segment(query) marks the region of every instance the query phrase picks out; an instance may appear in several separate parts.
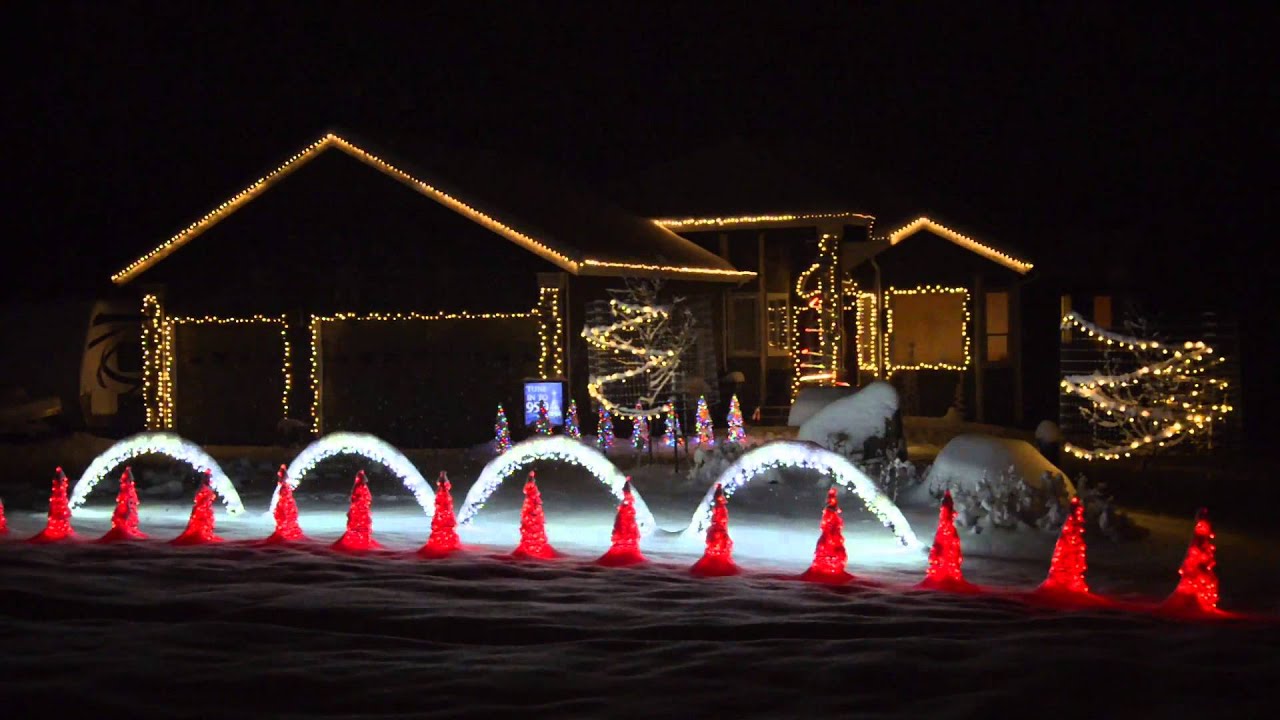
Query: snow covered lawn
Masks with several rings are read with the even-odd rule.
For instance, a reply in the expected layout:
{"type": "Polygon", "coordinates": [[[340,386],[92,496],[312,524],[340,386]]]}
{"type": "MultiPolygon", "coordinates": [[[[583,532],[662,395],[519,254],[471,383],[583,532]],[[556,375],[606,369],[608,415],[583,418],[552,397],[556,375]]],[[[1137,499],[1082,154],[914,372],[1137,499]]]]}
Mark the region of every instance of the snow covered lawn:
{"type": "MultiPolygon", "coordinates": [[[[374,531],[388,551],[358,558],[326,549],[341,534],[346,506],[343,493],[298,490],[301,524],[315,543],[299,550],[251,547],[271,530],[265,493],[243,493],[248,514],[230,521],[218,510],[223,546],[178,548],[164,544],[185,526],[191,500],[142,500],[142,528],[154,538],[138,545],[31,546],[21,542],[44,524],[41,513],[9,510],[11,534],[1,545],[0,690],[5,717],[29,717],[39,707],[59,717],[267,718],[364,717],[970,717],[1012,712],[1058,717],[1080,712],[1092,717],[1263,717],[1276,696],[1280,627],[1274,622],[1182,622],[1119,610],[1068,611],[1038,608],[1005,591],[969,597],[910,590],[923,574],[924,558],[897,549],[892,534],[843,495],[851,571],[867,584],[833,588],[794,581],[810,560],[821,508],[778,502],[778,486],[747,486],[730,501],[731,529],[743,577],[695,580],[686,571],[702,550],[697,543],[662,534],[641,543],[652,564],[632,569],[605,569],[590,564],[608,544],[612,499],[594,480],[572,482],[540,468],[550,541],[568,557],[548,563],[516,563],[502,557],[517,541],[519,482],[509,481],[461,536],[472,549],[447,561],[414,557],[430,526],[409,493],[392,481],[375,488],[374,531]]],[[[1173,587],[1191,522],[1144,517],[1153,535],[1138,544],[1091,544],[1089,584],[1098,592],[1132,600],[1158,600],[1173,587]]],[[[1280,609],[1273,549],[1219,529],[1222,608],[1276,616],[1280,609]]],[[[1044,578],[1053,537],[1026,538],[1018,558],[984,538],[963,534],[968,579],[989,587],[1027,592],[1044,578]]],[[[700,489],[670,490],[639,477],[637,485],[664,528],[686,525],[700,489]]],[[[100,489],[74,524],[86,541],[106,532],[114,490],[100,489]]],[[[936,511],[907,513],[922,540],[931,540],[936,511]]],[[[456,501],[469,481],[454,477],[456,501]]]]}

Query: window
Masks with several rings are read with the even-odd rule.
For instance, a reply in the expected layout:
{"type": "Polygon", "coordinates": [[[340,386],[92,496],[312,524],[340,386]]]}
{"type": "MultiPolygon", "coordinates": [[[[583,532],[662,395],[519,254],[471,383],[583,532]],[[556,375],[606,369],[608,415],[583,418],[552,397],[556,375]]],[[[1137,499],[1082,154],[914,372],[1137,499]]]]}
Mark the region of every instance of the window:
{"type": "Polygon", "coordinates": [[[730,294],[729,303],[727,337],[728,352],[732,355],[759,355],[759,307],[757,294],[730,294]]]}
{"type": "Polygon", "coordinates": [[[768,351],[770,356],[785,356],[789,354],[790,324],[790,314],[789,295],[785,293],[771,293],[767,296],[768,342],[768,351]]]}
{"type": "Polygon", "coordinates": [[[887,365],[900,369],[965,369],[969,364],[967,291],[961,290],[891,290],[886,295],[887,324],[889,329],[887,365]]]}
{"type": "Polygon", "coordinates": [[[1003,363],[1009,361],[1009,296],[1006,291],[985,293],[985,332],[986,336],[985,349],[985,360],[990,363],[1003,363]]]}
{"type": "Polygon", "coordinates": [[[1095,324],[1104,329],[1112,329],[1113,325],[1112,304],[1112,298],[1108,295],[1094,296],[1093,303],[1093,320],[1095,324]]]}

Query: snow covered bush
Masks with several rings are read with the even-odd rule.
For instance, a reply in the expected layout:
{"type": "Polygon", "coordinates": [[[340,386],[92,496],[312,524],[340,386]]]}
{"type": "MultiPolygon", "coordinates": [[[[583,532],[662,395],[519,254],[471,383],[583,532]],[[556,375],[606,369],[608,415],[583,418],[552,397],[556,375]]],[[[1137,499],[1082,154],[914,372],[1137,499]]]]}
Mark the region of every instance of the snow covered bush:
{"type": "Polygon", "coordinates": [[[1085,509],[1086,522],[1088,529],[1097,531],[1109,539],[1116,541],[1138,539],[1144,537],[1149,533],[1148,529],[1140,526],[1129,516],[1117,507],[1113,498],[1107,491],[1105,483],[1091,481],[1083,474],[1078,474],[1076,482],[1077,492],[1085,509]]]}
{"type": "Polygon", "coordinates": [[[901,419],[897,392],[891,384],[876,380],[852,395],[835,400],[824,406],[801,424],[797,436],[798,440],[812,442],[854,460],[879,456],[887,448],[898,450],[906,449],[902,444],[901,419]]]}

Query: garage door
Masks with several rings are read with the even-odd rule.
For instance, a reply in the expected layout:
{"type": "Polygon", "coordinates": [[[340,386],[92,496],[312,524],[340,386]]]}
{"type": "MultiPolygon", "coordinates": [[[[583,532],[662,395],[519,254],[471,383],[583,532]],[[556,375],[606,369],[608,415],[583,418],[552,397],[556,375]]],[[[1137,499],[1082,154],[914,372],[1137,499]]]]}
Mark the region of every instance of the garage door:
{"type": "Polygon", "coordinates": [[[196,442],[218,444],[267,444],[275,441],[279,422],[283,415],[284,378],[283,374],[284,344],[279,323],[265,322],[216,324],[178,323],[174,329],[174,400],[176,432],[196,442]]]}
{"type": "Polygon", "coordinates": [[[321,327],[322,371],[322,418],[324,433],[341,430],[371,433],[399,446],[421,448],[466,447],[491,439],[494,414],[498,402],[509,403],[518,396],[521,381],[536,374],[538,354],[538,325],[534,318],[504,319],[402,320],[326,320],[321,327]]]}

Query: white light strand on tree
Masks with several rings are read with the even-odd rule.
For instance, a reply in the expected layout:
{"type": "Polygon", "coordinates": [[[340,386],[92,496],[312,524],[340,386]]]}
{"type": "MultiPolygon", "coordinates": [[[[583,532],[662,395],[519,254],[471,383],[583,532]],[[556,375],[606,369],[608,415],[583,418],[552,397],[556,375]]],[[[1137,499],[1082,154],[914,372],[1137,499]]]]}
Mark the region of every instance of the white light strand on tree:
{"type": "MultiPolygon", "coordinates": [[[[1086,449],[1067,442],[1062,447],[1077,458],[1088,460],[1115,460],[1176,445],[1208,436],[1213,424],[1233,409],[1220,394],[1228,385],[1226,381],[1202,375],[1207,369],[1225,360],[1213,355],[1213,349],[1202,342],[1184,342],[1181,346],[1104,330],[1073,311],[1062,318],[1061,327],[1079,329],[1109,350],[1115,346],[1134,354],[1140,367],[1128,372],[1067,376],[1061,382],[1062,392],[1088,400],[1091,405],[1080,408],[1081,415],[1092,427],[1121,433],[1125,440],[1106,447],[1086,449]]],[[[1108,355],[1109,368],[1113,360],[1108,355]]]]}
{"type": "Polygon", "coordinates": [[[210,486],[222,499],[229,515],[237,515],[243,512],[244,508],[236,490],[225,473],[214,459],[198,445],[175,434],[160,432],[143,432],[118,441],[92,461],[75,485],[68,506],[72,512],[83,505],[89,493],[100,480],[121,464],[133,458],[149,454],[160,454],[189,465],[197,472],[210,471],[210,486]]]}
{"type": "Polygon", "coordinates": [[[628,301],[613,298],[609,302],[610,314],[620,319],[608,325],[584,327],[581,336],[597,350],[619,356],[614,360],[623,368],[615,372],[589,375],[587,387],[589,395],[615,416],[631,418],[656,418],[662,415],[660,396],[673,389],[682,354],[692,345],[693,339],[687,323],[678,324],[674,305],[680,302],[677,298],[672,305],[661,305],[656,303],[661,286],[657,281],[631,283],[626,291],[610,291],[626,295],[628,301]],[[606,385],[642,381],[645,388],[636,407],[629,407],[612,401],[605,392],[606,385]]]}
{"type": "MultiPolygon", "coordinates": [[[[304,475],[325,460],[337,455],[348,454],[361,456],[384,466],[397,476],[411,492],[428,517],[434,515],[434,493],[429,484],[409,459],[393,446],[381,439],[369,434],[348,432],[335,432],[320,438],[308,445],[290,464],[287,470],[288,481],[294,490],[298,487],[304,475]]],[[[279,485],[277,484],[267,514],[273,513],[279,498],[279,485]]]]}
{"type": "Polygon", "coordinates": [[[832,477],[836,483],[850,489],[862,499],[867,508],[891,531],[905,547],[918,550],[924,548],[900,510],[889,497],[879,490],[872,480],[843,456],[808,443],[793,441],[773,441],[750,450],[741,456],[717,478],[704,496],[685,532],[690,536],[696,536],[705,531],[710,522],[716,486],[721,485],[726,498],[766,470],[787,467],[812,469],[832,477]]]}
{"type": "MultiPolygon", "coordinates": [[[[605,455],[594,448],[564,436],[535,437],[515,445],[508,451],[488,462],[468,492],[457,515],[457,525],[461,527],[471,522],[500,484],[524,466],[537,461],[558,461],[582,467],[598,479],[621,502],[627,478],[605,455]]],[[[657,527],[655,518],[637,491],[633,487],[633,493],[637,524],[643,536],[652,533],[657,527]]]]}

